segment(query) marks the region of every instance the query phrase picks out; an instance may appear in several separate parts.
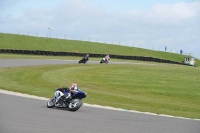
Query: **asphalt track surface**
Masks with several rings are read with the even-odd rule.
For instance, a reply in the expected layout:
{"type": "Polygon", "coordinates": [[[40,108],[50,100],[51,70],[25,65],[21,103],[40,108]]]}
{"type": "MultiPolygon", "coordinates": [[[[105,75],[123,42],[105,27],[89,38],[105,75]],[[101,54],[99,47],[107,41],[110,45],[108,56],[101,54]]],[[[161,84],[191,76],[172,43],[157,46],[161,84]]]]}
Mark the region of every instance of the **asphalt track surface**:
{"type": "MultiPolygon", "coordinates": [[[[0,93],[0,133],[54,133],[67,132],[76,133],[200,133],[200,121],[196,120],[180,118],[164,116],[147,114],[143,113],[139,113],[124,111],[120,111],[103,108],[92,107],[84,105],[76,112],[71,112],[65,109],[59,109],[55,108],[51,109],[47,108],[46,105],[47,100],[17,96],[3,93],[0,93]]],[[[2,59],[4,60],[0,60],[0,67],[5,67],[29,65],[56,64],[77,63],[77,61],[48,60],[6,60],[2,59]]],[[[100,63],[98,62],[92,62],[95,63],[100,63]]]]}
{"type": "MultiPolygon", "coordinates": [[[[6,67],[19,66],[23,66],[38,65],[59,64],[78,64],[78,60],[68,60],[48,59],[44,60],[40,59],[0,59],[0,67],[6,67]]],[[[141,63],[136,62],[138,63],[124,62],[114,62],[110,61],[107,65],[112,64],[127,64],[144,65],[157,65],[159,64],[149,63],[145,63],[141,62],[141,63]]],[[[100,61],[89,61],[85,64],[100,64],[100,61]]],[[[105,64],[104,62],[102,65],[105,64]]],[[[167,65],[166,63],[165,65],[167,65]]]]}

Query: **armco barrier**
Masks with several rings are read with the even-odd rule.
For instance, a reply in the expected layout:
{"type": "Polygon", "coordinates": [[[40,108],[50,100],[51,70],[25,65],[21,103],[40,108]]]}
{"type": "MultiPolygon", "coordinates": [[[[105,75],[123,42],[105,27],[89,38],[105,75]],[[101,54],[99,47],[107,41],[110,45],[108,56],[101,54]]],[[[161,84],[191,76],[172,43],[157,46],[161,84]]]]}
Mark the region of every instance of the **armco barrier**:
{"type": "MultiPolygon", "coordinates": [[[[35,55],[39,55],[56,56],[76,56],[81,57],[85,55],[86,54],[88,53],[69,52],[65,52],[59,51],[61,52],[51,51],[34,50],[24,50],[8,49],[0,49],[0,53],[5,53],[20,54],[35,55]]],[[[136,56],[132,56],[118,55],[114,55],[110,54],[110,58],[118,59],[133,60],[147,61],[158,62],[164,63],[177,64],[183,65],[183,63],[181,62],[177,62],[169,60],[161,59],[152,57],[136,56]]],[[[99,54],[89,53],[90,56],[88,57],[92,57],[101,58],[103,57],[107,54],[99,54]]]]}

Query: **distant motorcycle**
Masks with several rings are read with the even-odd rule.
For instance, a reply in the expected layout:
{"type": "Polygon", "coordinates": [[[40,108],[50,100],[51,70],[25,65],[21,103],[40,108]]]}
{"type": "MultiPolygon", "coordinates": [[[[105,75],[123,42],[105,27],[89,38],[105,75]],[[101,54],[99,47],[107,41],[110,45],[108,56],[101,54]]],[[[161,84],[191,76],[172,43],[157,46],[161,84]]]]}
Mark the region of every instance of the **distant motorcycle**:
{"type": "Polygon", "coordinates": [[[89,54],[86,54],[86,55],[82,57],[83,58],[79,61],[79,65],[81,63],[83,63],[85,64],[89,59],[89,54]]]}
{"type": "Polygon", "coordinates": [[[106,63],[107,64],[108,63],[110,59],[102,58],[103,59],[99,62],[102,64],[102,63],[106,63]]]}
{"type": "Polygon", "coordinates": [[[83,63],[85,64],[89,59],[82,58],[79,62],[80,63],[78,64],[83,63]]]}
{"type": "MultiPolygon", "coordinates": [[[[78,91],[73,93],[72,91],[71,95],[71,99],[70,100],[66,98],[67,94],[67,92],[63,92],[66,94],[62,96],[60,102],[59,101],[60,105],[58,106],[56,106],[58,108],[68,108],[70,112],[71,111],[76,111],[83,105],[82,100],[82,99],[86,97],[87,93],[82,91],[81,89],[78,89],[78,91]]],[[[55,107],[55,106],[56,98],[54,95],[53,97],[48,100],[47,105],[48,108],[52,108],[55,107]]]]}

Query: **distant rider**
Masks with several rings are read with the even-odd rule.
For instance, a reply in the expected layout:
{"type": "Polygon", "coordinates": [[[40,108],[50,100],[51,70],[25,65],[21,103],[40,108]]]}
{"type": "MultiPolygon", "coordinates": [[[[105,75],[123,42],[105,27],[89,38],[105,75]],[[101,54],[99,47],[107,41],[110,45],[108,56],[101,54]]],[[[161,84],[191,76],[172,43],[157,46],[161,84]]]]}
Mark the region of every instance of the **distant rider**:
{"type": "Polygon", "coordinates": [[[107,62],[111,59],[110,58],[109,55],[106,55],[105,58],[107,62]]]}
{"type": "Polygon", "coordinates": [[[89,60],[89,54],[87,54],[81,59],[85,60],[89,60]]]}
{"type": "Polygon", "coordinates": [[[69,88],[67,87],[63,87],[56,89],[55,93],[56,101],[56,106],[59,106],[59,103],[64,96],[68,99],[66,100],[70,100],[71,98],[71,93],[78,91],[78,87],[76,83],[72,83],[70,87],[69,88]]]}

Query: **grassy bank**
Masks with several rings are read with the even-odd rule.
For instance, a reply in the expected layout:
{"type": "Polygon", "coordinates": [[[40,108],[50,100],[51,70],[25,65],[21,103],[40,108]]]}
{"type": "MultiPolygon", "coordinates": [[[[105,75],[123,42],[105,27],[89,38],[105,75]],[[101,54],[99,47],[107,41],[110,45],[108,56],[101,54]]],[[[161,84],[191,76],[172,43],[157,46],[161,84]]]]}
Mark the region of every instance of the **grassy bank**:
{"type": "Polygon", "coordinates": [[[49,98],[53,95],[54,91],[57,87],[66,86],[70,85],[73,82],[77,82],[82,89],[88,93],[88,97],[83,101],[92,104],[96,104],[121,108],[163,114],[193,118],[200,118],[200,107],[199,103],[200,97],[200,85],[199,80],[200,68],[176,65],[161,66],[159,65],[152,66],[142,65],[114,65],[110,64],[106,65],[92,65],[88,64],[82,65],[58,65],[42,66],[20,67],[0,68],[0,88],[2,89],[20,92],[49,98]]]}
{"type": "MultiPolygon", "coordinates": [[[[12,34],[6,34],[0,33],[0,48],[10,49],[14,49],[35,50],[43,50],[60,51],[77,52],[75,51],[87,53],[91,53],[112,54],[126,55],[141,56],[145,56],[158,58],[171,60],[174,61],[180,62],[184,59],[184,55],[177,54],[173,53],[158,51],[154,51],[140,48],[123,46],[111,44],[107,44],[94,42],[83,41],[71,40],[60,39],[50,38],[46,38],[29,36],[12,34]]],[[[199,61],[197,61],[197,64],[199,64],[199,61]]]]}

